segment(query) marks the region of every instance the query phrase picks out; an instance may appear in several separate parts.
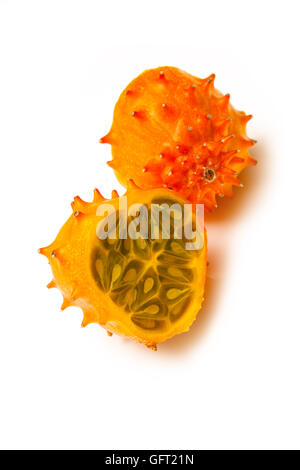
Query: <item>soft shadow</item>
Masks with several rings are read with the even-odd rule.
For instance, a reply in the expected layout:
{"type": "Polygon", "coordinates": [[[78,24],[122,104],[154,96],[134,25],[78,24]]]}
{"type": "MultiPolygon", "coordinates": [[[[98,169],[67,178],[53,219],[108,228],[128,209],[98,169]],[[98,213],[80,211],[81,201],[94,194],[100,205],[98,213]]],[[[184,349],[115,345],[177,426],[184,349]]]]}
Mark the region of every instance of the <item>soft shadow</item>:
{"type": "Polygon", "coordinates": [[[260,143],[256,144],[250,153],[258,162],[256,166],[245,169],[241,176],[241,180],[244,185],[244,189],[236,189],[234,198],[219,200],[221,201],[217,210],[210,214],[206,215],[206,223],[208,235],[208,258],[209,264],[207,272],[207,276],[205,292],[205,300],[196,320],[188,332],[174,337],[158,346],[159,350],[159,354],[171,356],[178,353],[183,354],[187,353],[202,339],[213,319],[216,316],[223,293],[224,279],[226,278],[227,262],[226,263],[230,241],[224,240],[223,244],[211,244],[209,240],[210,230],[210,225],[219,226],[219,230],[222,231],[222,226],[230,220],[234,222],[242,212],[245,212],[255,204],[259,197],[264,183],[266,182],[268,170],[268,163],[266,145],[262,138],[260,143]]]}

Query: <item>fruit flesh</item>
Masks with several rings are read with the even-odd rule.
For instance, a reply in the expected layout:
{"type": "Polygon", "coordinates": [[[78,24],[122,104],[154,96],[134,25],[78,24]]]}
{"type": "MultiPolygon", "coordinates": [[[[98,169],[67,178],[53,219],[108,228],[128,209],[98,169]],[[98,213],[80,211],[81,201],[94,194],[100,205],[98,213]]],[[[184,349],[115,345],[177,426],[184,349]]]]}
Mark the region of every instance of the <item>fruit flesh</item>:
{"type": "MultiPolygon", "coordinates": [[[[117,212],[116,229],[120,221],[118,210],[119,199],[114,191],[114,197],[111,201],[104,200],[96,191],[94,203],[87,203],[76,197],[73,206],[73,214],[62,228],[54,242],[50,246],[40,250],[49,260],[54,275],[49,287],[58,287],[64,296],[63,309],[70,305],[80,306],[84,312],[83,326],[93,322],[99,323],[109,332],[124,335],[155,349],[157,344],[183,331],[187,331],[195,319],[203,299],[206,265],[206,241],[204,237],[202,249],[189,251],[185,249],[185,239],[174,239],[174,230],[171,239],[165,239],[161,236],[157,239],[111,239],[101,240],[97,235],[97,228],[104,218],[96,215],[100,205],[108,202],[115,207],[117,212]]],[[[185,202],[173,192],[166,190],[142,191],[132,186],[126,194],[129,205],[137,201],[146,205],[149,209],[152,202],[168,200],[181,205],[185,202]]],[[[171,218],[171,228],[176,223],[171,218]]],[[[133,220],[132,216],[128,220],[129,224],[133,220]]],[[[161,234],[161,224],[159,228],[161,234]]]]}
{"type": "Polygon", "coordinates": [[[167,187],[173,189],[192,202],[204,203],[208,211],[217,205],[216,196],[233,196],[232,186],[242,186],[237,176],[247,166],[257,164],[250,156],[248,150],[255,142],[246,135],[246,125],[251,116],[235,110],[229,102],[229,95],[223,95],[214,88],[214,74],[205,79],[200,79],[173,67],[161,67],[156,69],[147,70],[131,82],[122,93],[115,107],[111,131],[99,141],[111,144],[113,159],[109,164],[114,170],[121,183],[127,186],[128,179],[133,179],[138,186],[144,189],[167,187]]]}

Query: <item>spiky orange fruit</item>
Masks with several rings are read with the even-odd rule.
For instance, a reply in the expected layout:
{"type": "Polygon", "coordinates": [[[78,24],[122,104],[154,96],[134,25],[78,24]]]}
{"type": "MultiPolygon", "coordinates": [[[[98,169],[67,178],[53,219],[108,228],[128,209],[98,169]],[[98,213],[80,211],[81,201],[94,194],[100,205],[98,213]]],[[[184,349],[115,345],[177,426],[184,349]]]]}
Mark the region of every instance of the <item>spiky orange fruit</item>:
{"type": "Polygon", "coordinates": [[[99,141],[111,144],[113,159],[109,164],[114,170],[120,182],[126,186],[129,178],[134,180],[139,187],[146,189],[161,187],[172,188],[191,202],[204,203],[208,210],[216,205],[216,195],[232,197],[232,186],[242,186],[237,176],[247,165],[256,165],[256,160],[250,157],[248,150],[255,142],[246,135],[246,124],[252,116],[234,109],[230,102],[230,94],[224,95],[214,88],[214,74],[202,80],[173,67],[162,67],[155,69],[147,70],[131,82],[122,93],[115,107],[111,131],[99,141]]]}
{"type": "MultiPolygon", "coordinates": [[[[120,198],[114,190],[111,200],[105,200],[96,189],[93,202],[87,203],[76,197],[72,205],[73,213],[62,228],[54,242],[47,247],[40,249],[40,253],[48,258],[53,274],[53,279],[47,287],[59,287],[64,299],[62,309],[71,306],[78,306],[82,308],[84,316],[82,326],[97,322],[109,332],[127,336],[155,350],[157,344],[177,334],[189,329],[201,307],[203,298],[206,268],[206,235],[202,232],[202,245],[193,250],[187,250],[184,237],[180,239],[175,233],[175,222],[178,218],[172,210],[170,238],[163,238],[161,217],[158,223],[158,236],[151,238],[124,238],[124,227],[120,232],[121,221],[127,220],[128,224],[138,222],[131,214],[124,218],[124,197],[120,198]],[[117,230],[113,238],[99,238],[99,229],[107,224],[107,230],[117,230]],[[116,218],[110,226],[108,220],[114,213],[116,218]],[[115,212],[109,211],[112,207],[115,212]]],[[[172,191],[161,189],[145,191],[131,185],[125,195],[128,208],[133,206],[141,214],[140,205],[146,206],[146,212],[150,210],[152,204],[178,204],[181,209],[186,201],[172,191]]],[[[151,220],[147,215],[147,224],[151,220]]],[[[194,214],[191,221],[195,222],[194,214]]]]}

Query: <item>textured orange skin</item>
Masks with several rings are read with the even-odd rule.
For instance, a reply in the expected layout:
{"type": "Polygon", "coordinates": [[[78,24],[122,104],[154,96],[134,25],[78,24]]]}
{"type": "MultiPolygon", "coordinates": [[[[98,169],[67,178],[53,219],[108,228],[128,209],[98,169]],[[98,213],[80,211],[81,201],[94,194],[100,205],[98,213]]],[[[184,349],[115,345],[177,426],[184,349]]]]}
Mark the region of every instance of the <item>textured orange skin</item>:
{"type": "MultiPolygon", "coordinates": [[[[198,314],[203,300],[207,258],[206,234],[202,251],[197,266],[198,280],[197,293],[185,314],[167,331],[150,332],[135,325],[119,306],[114,303],[109,296],[99,290],[92,275],[90,267],[90,256],[91,246],[94,242],[96,232],[96,228],[102,217],[96,216],[97,209],[101,203],[106,202],[118,208],[118,192],[112,191],[112,200],[104,200],[98,190],[94,190],[94,201],[90,203],[81,200],[77,195],[71,205],[74,212],[61,229],[54,242],[48,246],[40,249],[39,252],[47,257],[53,273],[53,280],[48,284],[48,288],[58,287],[64,298],[61,308],[63,310],[69,306],[79,306],[83,311],[83,328],[91,323],[98,323],[107,330],[109,335],[114,333],[128,337],[156,351],[157,344],[175,335],[188,330],[198,314]]],[[[169,190],[160,190],[142,191],[131,183],[127,192],[128,206],[136,202],[147,202],[157,195],[170,194],[169,190]]],[[[183,199],[177,198],[184,203],[183,199]]]]}
{"type": "Polygon", "coordinates": [[[255,143],[246,135],[246,124],[252,116],[235,110],[229,102],[230,96],[222,94],[214,88],[214,75],[202,80],[173,67],[161,67],[145,71],[130,83],[122,93],[115,107],[111,131],[99,141],[111,144],[113,159],[109,164],[114,170],[121,183],[126,186],[128,179],[133,179],[138,186],[144,189],[163,187],[172,188],[193,203],[204,203],[207,210],[216,207],[216,195],[233,197],[232,185],[242,186],[237,176],[245,167],[256,164],[256,160],[250,157],[247,149],[255,143]],[[214,181],[208,181],[206,177],[207,168],[212,168],[215,175],[214,181]]]}

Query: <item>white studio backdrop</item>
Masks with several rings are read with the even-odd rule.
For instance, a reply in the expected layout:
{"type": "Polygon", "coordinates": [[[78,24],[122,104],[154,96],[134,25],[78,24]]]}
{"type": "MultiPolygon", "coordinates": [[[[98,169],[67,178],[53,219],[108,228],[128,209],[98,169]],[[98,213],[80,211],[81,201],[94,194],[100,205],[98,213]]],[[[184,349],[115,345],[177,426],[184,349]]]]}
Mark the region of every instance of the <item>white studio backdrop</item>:
{"type": "Polygon", "coordinates": [[[0,448],[198,449],[231,448],[299,448],[300,390],[299,365],[300,344],[299,291],[299,91],[299,8],[297,2],[179,1],[152,2],[48,1],[0,1],[0,106],[1,214],[0,439],[0,448]],[[45,259],[37,254],[37,248],[51,243],[70,213],[70,202],[76,194],[89,201],[95,186],[107,197],[113,189],[124,191],[105,162],[110,159],[110,147],[98,144],[98,139],[110,129],[114,104],[123,89],[143,69],[172,64],[202,78],[216,72],[215,86],[224,93],[230,92],[233,106],[255,116],[248,126],[248,135],[259,142],[250,152],[259,164],[241,175],[245,188],[235,190],[234,200],[222,200],[217,210],[207,217],[209,264],[205,304],[191,330],[159,346],[157,353],[119,337],[110,338],[97,324],[81,329],[82,313],[76,307],[60,312],[61,294],[45,287],[52,277],[45,259]]]}

